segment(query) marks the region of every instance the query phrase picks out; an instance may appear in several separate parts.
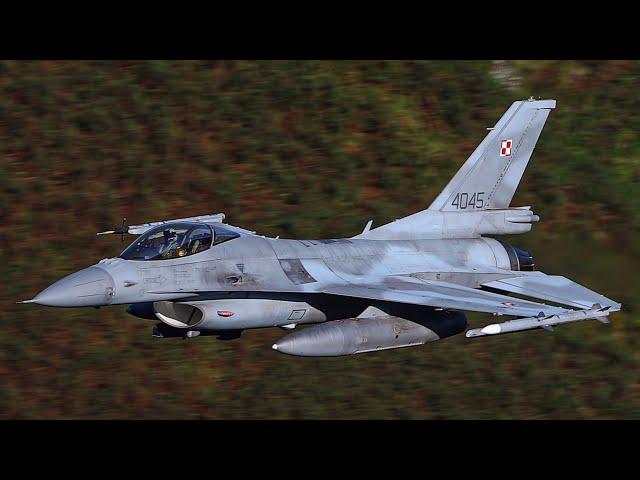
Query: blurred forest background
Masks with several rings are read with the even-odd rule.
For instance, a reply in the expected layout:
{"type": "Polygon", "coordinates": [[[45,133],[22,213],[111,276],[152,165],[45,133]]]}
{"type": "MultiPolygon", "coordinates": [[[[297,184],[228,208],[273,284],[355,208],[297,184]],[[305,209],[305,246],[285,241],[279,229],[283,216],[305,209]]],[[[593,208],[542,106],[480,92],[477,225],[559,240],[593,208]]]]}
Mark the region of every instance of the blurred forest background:
{"type": "MultiPolygon", "coordinates": [[[[0,295],[0,419],[170,419],[446,419],[557,419],[640,418],[639,299],[640,241],[640,62],[630,61],[117,61],[0,61],[0,266],[3,285],[0,295]],[[512,102],[531,96],[558,99],[512,205],[531,205],[542,221],[528,235],[505,239],[532,252],[540,271],[565,275],[622,303],[624,312],[613,316],[611,325],[585,322],[558,328],[555,333],[533,332],[470,341],[461,335],[425,346],[343,358],[295,358],[275,353],[269,346],[284,333],[279,328],[245,331],[240,340],[223,342],[210,337],[188,340],[151,338],[152,322],[126,315],[124,306],[95,309],[55,309],[14,303],[31,297],[60,277],[119,253],[125,247],[117,236],[96,237],[94,233],[127,221],[137,223],[224,211],[228,222],[272,237],[331,238],[358,234],[371,217],[377,226],[427,207],[512,102]]],[[[485,325],[487,316],[470,315],[471,326],[485,325]]]]}

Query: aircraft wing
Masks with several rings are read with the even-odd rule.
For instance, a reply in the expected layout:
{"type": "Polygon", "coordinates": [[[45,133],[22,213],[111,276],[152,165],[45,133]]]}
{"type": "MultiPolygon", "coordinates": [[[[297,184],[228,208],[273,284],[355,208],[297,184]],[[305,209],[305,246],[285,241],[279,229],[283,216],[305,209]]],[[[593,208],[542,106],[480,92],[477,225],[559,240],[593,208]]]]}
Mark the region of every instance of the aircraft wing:
{"type": "Polygon", "coordinates": [[[562,276],[548,275],[539,271],[517,272],[517,276],[485,282],[481,285],[502,291],[550,301],[556,303],[586,309],[590,308],[595,304],[599,304],[604,307],[609,306],[612,311],[620,310],[621,304],[591,290],[562,276]]]}
{"type": "Polygon", "coordinates": [[[498,314],[530,317],[538,316],[541,312],[544,316],[565,313],[572,310],[566,308],[548,305],[472,288],[439,280],[426,280],[397,275],[379,278],[371,282],[328,285],[321,288],[322,293],[429,306],[439,308],[482,312],[498,314]]]}
{"type": "Polygon", "coordinates": [[[355,282],[339,285],[332,285],[321,288],[324,293],[430,306],[438,308],[484,312],[497,314],[523,316],[554,315],[573,310],[564,307],[545,304],[506,295],[510,293],[548,301],[580,309],[590,309],[596,306],[605,307],[610,311],[617,311],[621,309],[621,304],[578,284],[563,276],[547,275],[540,271],[526,272],[506,272],[510,277],[485,282],[481,285],[506,293],[495,293],[441,280],[430,280],[401,275],[385,276],[365,283],[355,282]]]}

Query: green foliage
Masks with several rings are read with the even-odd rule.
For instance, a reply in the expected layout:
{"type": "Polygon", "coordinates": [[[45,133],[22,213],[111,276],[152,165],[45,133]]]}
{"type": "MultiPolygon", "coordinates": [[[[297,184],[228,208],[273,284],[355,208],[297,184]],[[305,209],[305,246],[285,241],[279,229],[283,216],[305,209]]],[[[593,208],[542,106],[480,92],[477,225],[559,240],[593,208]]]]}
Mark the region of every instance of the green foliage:
{"type": "MultiPolygon", "coordinates": [[[[522,82],[509,86],[494,78],[492,62],[265,61],[97,62],[0,62],[0,181],[3,203],[0,213],[0,251],[4,283],[0,335],[1,418],[637,418],[640,411],[637,276],[639,261],[640,127],[639,62],[521,61],[512,65],[522,82]],[[591,322],[544,332],[470,341],[460,336],[418,348],[338,359],[295,359],[274,353],[269,347],[282,333],[277,328],[245,332],[241,340],[226,342],[204,337],[188,341],[151,339],[151,323],[125,315],[124,307],[80,310],[55,310],[13,303],[30,297],[60,277],[122,250],[118,238],[94,237],[96,232],[118,224],[123,216],[133,223],[222,211],[230,222],[275,237],[326,238],[354,235],[371,218],[379,225],[427,207],[512,101],[531,95],[558,99],[513,204],[532,205],[543,221],[529,235],[508,239],[532,251],[542,271],[565,274],[624,303],[625,310],[607,327],[591,322]]],[[[469,317],[474,327],[488,321],[484,316],[469,317]]]]}

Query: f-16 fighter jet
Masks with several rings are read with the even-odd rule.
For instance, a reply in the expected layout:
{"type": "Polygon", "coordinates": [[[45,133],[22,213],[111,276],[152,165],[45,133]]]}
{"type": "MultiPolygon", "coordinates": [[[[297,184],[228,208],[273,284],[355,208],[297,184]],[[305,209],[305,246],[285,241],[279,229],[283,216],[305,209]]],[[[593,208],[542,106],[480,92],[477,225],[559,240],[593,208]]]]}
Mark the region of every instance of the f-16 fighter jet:
{"type": "Polygon", "coordinates": [[[221,213],[122,227],[104,233],[139,235],[117,258],[106,259],[57,281],[32,299],[24,302],[56,307],[96,307],[126,303],[130,314],[159,321],[152,329],[154,338],[212,336],[222,339],[238,338],[243,330],[277,326],[291,331],[271,346],[277,352],[305,356],[338,356],[420,345],[463,332],[468,327],[464,311],[485,312],[495,316],[492,324],[465,332],[468,339],[534,329],[552,330],[557,325],[591,319],[607,323],[610,312],[619,311],[622,305],[566,278],[535,271],[533,255],[492,236],[524,234],[540,219],[528,206],[513,208],[510,204],[555,100],[515,101],[428,208],[374,229],[370,220],[361,233],[349,238],[310,240],[271,238],[225,223],[221,213]]]}

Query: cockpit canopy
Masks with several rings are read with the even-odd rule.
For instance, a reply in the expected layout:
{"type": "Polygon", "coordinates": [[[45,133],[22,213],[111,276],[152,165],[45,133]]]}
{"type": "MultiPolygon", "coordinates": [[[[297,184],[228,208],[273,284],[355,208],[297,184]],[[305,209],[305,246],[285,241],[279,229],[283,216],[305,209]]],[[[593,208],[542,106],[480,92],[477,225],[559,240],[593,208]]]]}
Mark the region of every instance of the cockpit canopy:
{"type": "Polygon", "coordinates": [[[135,240],[128,248],[123,251],[119,257],[128,260],[162,260],[183,257],[199,253],[210,248],[212,244],[215,245],[239,237],[237,233],[216,225],[212,229],[210,225],[198,222],[176,222],[158,226],[146,232],[135,240]]]}

